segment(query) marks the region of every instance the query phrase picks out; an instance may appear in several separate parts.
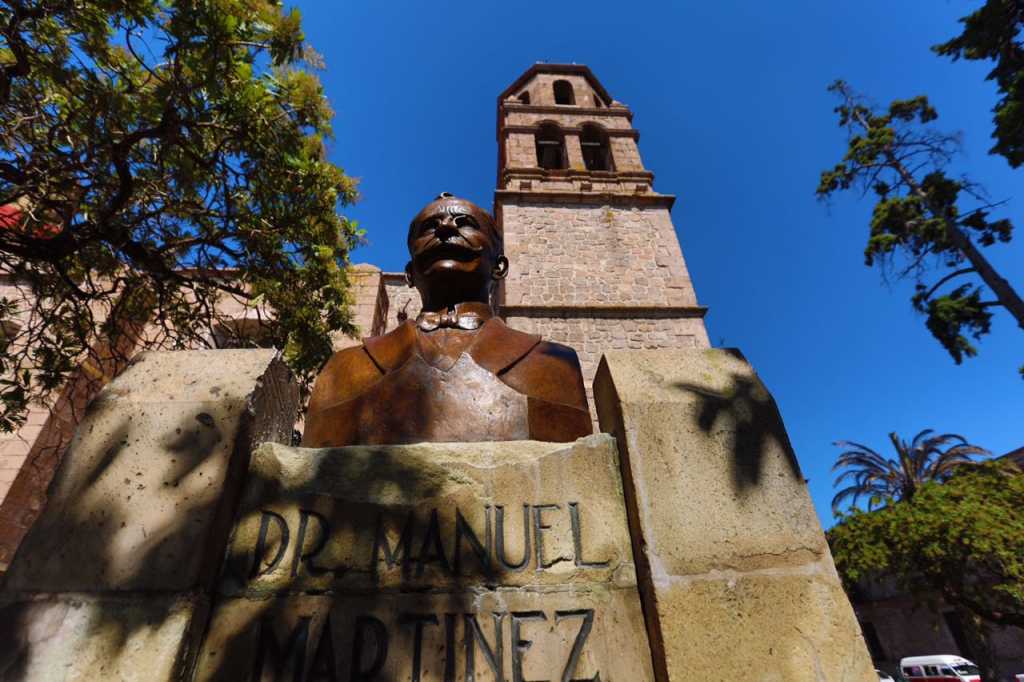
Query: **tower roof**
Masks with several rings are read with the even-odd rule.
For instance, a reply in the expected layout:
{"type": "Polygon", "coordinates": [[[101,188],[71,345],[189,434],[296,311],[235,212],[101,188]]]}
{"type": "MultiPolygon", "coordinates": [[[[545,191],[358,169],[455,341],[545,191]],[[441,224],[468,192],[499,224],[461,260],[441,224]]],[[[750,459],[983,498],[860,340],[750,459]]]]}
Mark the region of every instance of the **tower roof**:
{"type": "Polygon", "coordinates": [[[513,95],[538,74],[574,74],[584,77],[597,94],[601,97],[606,105],[612,104],[612,98],[587,66],[579,64],[556,64],[537,62],[528,69],[500,94],[498,98],[499,104],[507,98],[513,95]]]}

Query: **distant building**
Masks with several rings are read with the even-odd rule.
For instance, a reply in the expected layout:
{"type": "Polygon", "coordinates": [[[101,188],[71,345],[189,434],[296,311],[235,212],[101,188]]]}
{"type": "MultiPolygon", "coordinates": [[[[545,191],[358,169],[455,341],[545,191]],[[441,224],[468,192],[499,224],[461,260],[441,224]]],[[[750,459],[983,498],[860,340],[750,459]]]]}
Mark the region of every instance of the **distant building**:
{"type": "MultiPolygon", "coordinates": [[[[849,595],[868,647],[876,666],[889,672],[895,672],[902,657],[935,654],[955,654],[971,660],[979,658],[978,652],[974,651],[965,635],[959,615],[935,596],[937,608],[932,608],[898,587],[894,579],[861,582],[849,595]]],[[[1024,629],[1013,627],[997,628],[991,640],[996,661],[1005,676],[1010,680],[1014,674],[1024,673],[1024,629]]],[[[1024,447],[1003,455],[1000,459],[1011,459],[1024,469],[1024,447]]]]}
{"type": "MultiPolygon", "coordinates": [[[[638,149],[639,132],[632,126],[633,112],[615,100],[585,65],[535,64],[499,95],[497,103],[498,173],[493,212],[504,238],[512,269],[495,297],[497,312],[511,326],[574,347],[579,353],[592,406],[591,384],[601,355],[607,350],[710,347],[703,319],[706,309],[699,305],[669,213],[676,197],[654,191],[654,175],[644,165],[638,149]]],[[[99,361],[84,366],[52,404],[34,407],[20,432],[0,436],[0,571],[4,570],[22,536],[41,509],[47,487],[86,404],[125,365],[123,358],[131,355],[131,347],[98,352],[99,361]]],[[[364,264],[352,268],[354,319],[364,335],[380,335],[419,313],[418,293],[406,285],[404,276],[364,264]]],[[[232,334],[214,335],[207,343],[216,348],[233,344],[248,333],[252,346],[261,343],[252,310],[228,299],[224,304],[232,334]]],[[[17,294],[16,283],[0,275],[0,294],[17,294]]],[[[358,342],[340,335],[334,340],[336,350],[358,342]]],[[[15,220],[14,208],[0,214],[0,220],[15,220]]]]}

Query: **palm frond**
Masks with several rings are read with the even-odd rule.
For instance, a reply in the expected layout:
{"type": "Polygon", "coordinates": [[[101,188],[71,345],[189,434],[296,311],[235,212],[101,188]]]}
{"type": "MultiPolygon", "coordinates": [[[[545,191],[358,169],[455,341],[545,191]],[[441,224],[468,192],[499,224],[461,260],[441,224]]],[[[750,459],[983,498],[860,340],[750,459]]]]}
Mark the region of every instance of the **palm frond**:
{"type": "Polygon", "coordinates": [[[987,450],[968,442],[964,436],[952,433],[934,435],[934,429],[925,429],[915,435],[908,444],[893,431],[888,436],[896,453],[896,458],[886,458],[870,447],[853,441],[836,441],[834,445],[846,449],[837,458],[831,470],[839,473],[832,484],[836,488],[845,483],[851,484],[839,490],[832,501],[833,512],[837,512],[842,504],[848,501],[853,507],[862,496],[869,496],[869,510],[874,506],[874,502],[881,499],[910,499],[921,485],[930,481],[946,481],[957,468],[971,464],[973,456],[990,454],[987,450]]]}

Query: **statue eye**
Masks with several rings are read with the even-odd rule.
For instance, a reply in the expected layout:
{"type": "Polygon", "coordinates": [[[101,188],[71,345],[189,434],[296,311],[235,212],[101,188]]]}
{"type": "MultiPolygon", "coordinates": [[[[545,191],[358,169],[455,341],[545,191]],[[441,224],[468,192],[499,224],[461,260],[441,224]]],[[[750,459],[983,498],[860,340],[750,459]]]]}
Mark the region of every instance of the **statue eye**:
{"type": "Polygon", "coordinates": [[[455,225],[459,228],[468,227],[475,229],[479,229],[477,224],[475,220],[470,216],[466,215],[460,215],[454,218],[455,225]]]}

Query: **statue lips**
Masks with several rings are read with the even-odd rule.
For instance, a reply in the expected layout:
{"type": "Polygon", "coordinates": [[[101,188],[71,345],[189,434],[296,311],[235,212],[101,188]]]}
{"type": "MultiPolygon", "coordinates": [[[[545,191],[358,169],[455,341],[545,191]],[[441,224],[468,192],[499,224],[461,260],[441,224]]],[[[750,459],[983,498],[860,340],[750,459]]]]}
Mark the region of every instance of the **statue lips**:
{"type": "Polygon", "coordinates": [[[427,247],[417,254],[415,258],[417,265],[422,272],[444,262],[465,263],[472,263],[480,258],[484,250],[482,247],[475,247],[462,240],[457,241],[437,241],[427,247]]]}

